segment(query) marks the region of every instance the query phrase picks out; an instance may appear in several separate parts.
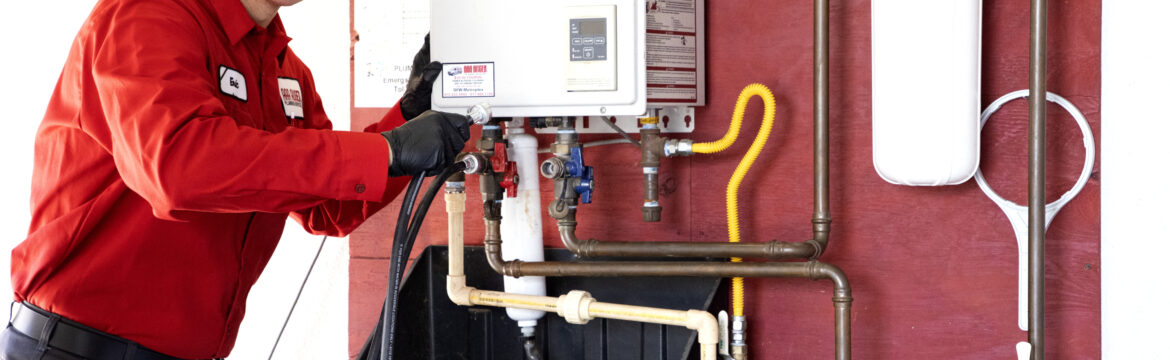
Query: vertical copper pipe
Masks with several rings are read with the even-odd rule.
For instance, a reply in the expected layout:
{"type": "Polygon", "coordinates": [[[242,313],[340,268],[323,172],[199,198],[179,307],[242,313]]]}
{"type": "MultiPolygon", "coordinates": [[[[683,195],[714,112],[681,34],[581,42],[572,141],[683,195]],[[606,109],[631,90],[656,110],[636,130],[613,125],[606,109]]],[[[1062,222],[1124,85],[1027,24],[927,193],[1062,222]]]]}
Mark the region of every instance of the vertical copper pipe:
{"type": "Polygon", "coordinates": [[[1029,189],[1029,341],[1032,347],[1032,360],[1044,360],[1044,313],[1045,233],[1046,228],[1045,213],[1046,107],[1046,38],[1047,0],[1031,0],[1030,88],[1029,189]]]}
{"type": "Polygon", "coordinates": [[[659,196],[659,178],[658,171],[661,163],[660,156],[663,152],[662,148],[666,139],[660,136],[660,131],[655,123],[643,124],[640,130],[641,138],[641,165],[643,169],[644,196],[642,210],[644,222],[660,222],[662,207],[658,204],[659,196]]]}
{"type": "Polygon", "coordinates": [[[814,14],[814,162],[814,186],[813,243],[819,247],[812,258],[819,257],[827,245],[831,220],[829,209],[829,25],[829,0],[816,0],[814,14]]]}

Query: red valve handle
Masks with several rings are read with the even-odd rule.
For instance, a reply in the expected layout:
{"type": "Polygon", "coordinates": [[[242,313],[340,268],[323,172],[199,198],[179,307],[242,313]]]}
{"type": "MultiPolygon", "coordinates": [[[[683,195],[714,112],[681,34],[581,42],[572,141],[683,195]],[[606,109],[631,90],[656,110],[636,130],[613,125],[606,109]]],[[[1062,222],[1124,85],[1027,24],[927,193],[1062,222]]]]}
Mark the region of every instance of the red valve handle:
{"type": "Polygon", "coordinates": [[[505,190],[506,196],[514,198],[518,196],[517,169],[517,164],[513,161],[509,161],[506,150],[506,143],[496,143],[494,146],[494,154],[490,159],[493,170],[499,177],[499,184],[505,190]]]}

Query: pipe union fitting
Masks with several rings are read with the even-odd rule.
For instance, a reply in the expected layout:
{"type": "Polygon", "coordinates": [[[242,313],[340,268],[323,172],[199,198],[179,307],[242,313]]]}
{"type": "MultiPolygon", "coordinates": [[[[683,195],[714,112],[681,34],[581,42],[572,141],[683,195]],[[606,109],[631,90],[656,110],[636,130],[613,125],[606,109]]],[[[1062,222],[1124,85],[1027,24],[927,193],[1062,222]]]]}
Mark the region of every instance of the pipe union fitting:
{"type": "Polygon", "coordinates": [[[466,115],[472,123],[479,125],[483,125],[487,123],[491,120],[491,106],[487,103],[480,103],[469,108],[466,115]]]}
{"type": "Polygon", "coordinates": [[[466,168],[462,171],[466,174],[475,174],[479,173],[484,170],[484,166],[486,162],[477,155],[473,154],[469,154],[463,157],[459,160],[464,163],[465,167],[466,168]]]}
{"type": "Polygon", "coordinates": [[[739,347],[746,347],[746,318],[742,316],[735,316],[732,321],[731,326],[731,338],[730,342],[732,346],[739,347]]]}
{"type": "Polygon", "coordinates": [[[575,324],[584,324],[593,318],[589,313],[589,305],[595,301],[588,292],[578,290],[574,290],[560,297],[557,304],[558,314],[565,318],[568,323],[575,324]]]}
{"type": "Polygon", "coordinates": [[[463,181],[446,181],[445,192],[448,193],[464,193],[466,189],[465,182],[463,181]]]}
{"type": "Polygon", "coordinates": [[[556,157],[552,157],[543,162],[540,167],[540,172],[543,177],[550,179],[557,179],[565,176],[566,169],[565,162],[562,158],[556,157]]]}
{"type": "Polygon", "coordinates": [[[672,139],[673,140],[666,141],[664,145],[664,153],[667,157],[682,156],[689,156],[693,155],[693,140],[689,139],[680,139],[682,140],[672,139]]]}

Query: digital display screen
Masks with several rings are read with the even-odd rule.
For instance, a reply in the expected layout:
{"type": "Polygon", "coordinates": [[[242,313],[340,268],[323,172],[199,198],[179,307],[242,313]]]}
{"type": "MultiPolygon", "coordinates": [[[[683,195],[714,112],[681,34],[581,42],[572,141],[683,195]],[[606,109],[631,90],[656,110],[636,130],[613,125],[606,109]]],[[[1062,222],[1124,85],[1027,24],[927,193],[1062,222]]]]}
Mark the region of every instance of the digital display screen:
{"type": "Polygon", "coordinates": [[[579,30],[580,35],[605,35],[605,19],[583,19],[578,22],[579,30]]]}

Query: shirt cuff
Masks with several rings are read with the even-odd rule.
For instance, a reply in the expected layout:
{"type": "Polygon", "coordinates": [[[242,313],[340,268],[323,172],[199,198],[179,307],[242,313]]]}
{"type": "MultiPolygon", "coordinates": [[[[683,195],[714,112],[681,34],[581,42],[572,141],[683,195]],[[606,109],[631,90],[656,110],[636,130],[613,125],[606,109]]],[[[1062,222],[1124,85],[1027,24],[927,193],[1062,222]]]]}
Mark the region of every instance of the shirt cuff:
{"type": "Polygon", "coordinates": [[[389,148],[384,137],[377,133],[368,133],[341,131],[334,131],[340,142],[341,154],[337,173],[332,175],[336,180],[340,200],[382,201],[387,185],[389,162],[389,148]]]}

